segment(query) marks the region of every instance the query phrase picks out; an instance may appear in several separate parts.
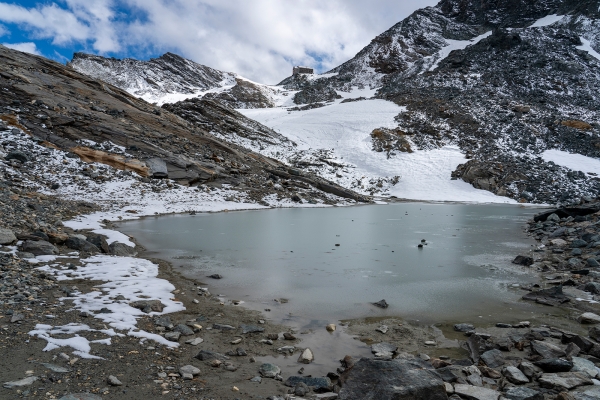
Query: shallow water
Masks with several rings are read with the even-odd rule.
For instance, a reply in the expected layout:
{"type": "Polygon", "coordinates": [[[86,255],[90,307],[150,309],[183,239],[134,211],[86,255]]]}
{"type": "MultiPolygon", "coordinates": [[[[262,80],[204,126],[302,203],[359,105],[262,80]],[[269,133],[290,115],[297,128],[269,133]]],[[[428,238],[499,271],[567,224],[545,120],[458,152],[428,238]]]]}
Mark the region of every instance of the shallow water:
{"type": "Polygon", "coordinates": [[[283,209],[153,217],[121,223],[119,230],[134,237],[156,257],[169,260],[186,276],[208,284],[213,294],[244,301],[246,306],[261,310],[270,309],[269,317],[276,322],[291,323],[302,320],[301,326],[321,326],[322,322],[359,317],[392,315],[414,320],[437,322],[468,318],[515,314],[515,318],[525,317],[532,312],[531,306],[523,305],[519,313],[514,310],[515,302],[523,293],[512,285],[526,283],[534,278],[510,262],[519,252],[528,250],[535,243],[523,233],[524,223],[539,209],[505,205],[397,203],[396,204],[310,209],[283,209]],[[374,307],[371,303],[385,298],[390,306],[385,310],[374,307]],[[217,280],[206,277],[217,272],[224,279],[217,280]],[[421,250],[417,246],[423,238],[427,241],[421,250]],[[283,303],[274,299],[286,299],[283,303]]]}

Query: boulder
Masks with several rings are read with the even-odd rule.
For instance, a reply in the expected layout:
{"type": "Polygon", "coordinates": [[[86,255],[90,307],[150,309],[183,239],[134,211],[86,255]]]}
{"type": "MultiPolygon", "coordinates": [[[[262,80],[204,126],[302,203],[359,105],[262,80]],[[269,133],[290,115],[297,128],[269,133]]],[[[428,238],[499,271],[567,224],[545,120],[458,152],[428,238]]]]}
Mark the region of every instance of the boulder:
{"type": "Polygon", "coordinates": [[[591,377],[589,378],[595,378],[598,374],[598,370],[593,362],[583,358],[579,357],[572,357],[572,361],[573,367],[571,370],[573,372],[580,372],[585,373],[591,377]]]}
{"type": "Polygon", "coordinates": [[[89,234],[86,239],[104,253],[108,253],[110,252],[108,243],[107,242],[104,236],[96,234],[89,234]]]}
{"type": "Polygon", "coordinates": [[[434,371],[426,369],[419,362],[408,359],[396,359],[389,361],[385,361],[362,358],[355,364],[353,368],[344,372],[340,378],[343,382],[342,388],[339,393],[338,400],[373,399],[400,399],[446,400],[447,396],[444,382],[434,371]]]}
{"type": "Polygon", "coordinates": [[[149,170],[150,176],[154,178],[161,179],[168,178],[169,176],[167,166],[165,161],[159,158],[149,158],[151,159],[145,160],[145,162],[149,170]]]}
{"type": "Polygon", "coordinates": [[[503,397],[509,400],[543,400],[544,398],[542,393],[533,389],[525,387],[512,387],[507,390],[503,395],[503,397]]]}
{"type": "Polygon", "coordinates": [[[71,249],[85,252],[94,254],[95,253],[100,253],[100,250],[94,245],[90,242],[79,237],[74,236],[70,236],[64,243],[65,246],[71,249]]]}
{"type": "Polygon", "coordinates": [[[551,359],[543,359],[536,362],[533,364],[541,368],[544,372],[548,372],[552,373],[557,372],[568,372],[572,370],[574,363],[566,359],[558,358],[551,359]]]}
{"type": "Polygon", "coordinates": [[[12,230],[5,228],[0,228],[0,245],[8,245],[13,243],[17,241],[17,239],[15,235],[12,230]]]}
{"type": "Polygon", "coordinates": [[[594,313],[588,312],[587,312],[578,317],[578,321],[582,324],[596,324],[600,323],[600,316],[594,313]]]}
{"type": "Polygon", "coordinates": [[[384,359],[391,359],[396,351],[397,350],[397,346],[387,343],[379,343],[371,345],[371,351],[375,356],[375,358],[384,359]]]}
{"type": "Polygon", "coordinates": [[[55,246],[48,242],[43,240],[37,241],[25,240],[21,246],[21,251],[33,254],[36,256],[45,255],[55,255],[60,254],[58,250],[55,246]]]}
{"type": "Polygon", "coordinates": [[[531,266],[534,262],[533,258],[528,256],[519,255],[511,262],[514,264],[525,266],[531,266]]]}
{"type": "Polygon", "coordinates": [[[481,359],[488,367],[492,368],[496,368],[504,365],[504,358],[501,351],[497,349],[493,349],[487,351],[481,355],[481,359]]]}
{"type": "Polygon", "coordinates": [[[529,379],[523,373],[523,372],[516,367],[512,366],[507,366],[503,371],[504,376],[511,382],[515,384],[524,384],[529,382],[529,379]]]}
{"type": "Polygon", "coordinates": [[[562,349],[555,345],[537,340],[533,340],[531,343],[531,347],[533,352],[541,356],[545,359],[551,359],[558,358],[566,356],[566,353],[562,349]]]}
{"type": "Polygon", "coordinates": [[[460,324],[455,324],[454,326],[454,330],[458,332],[466,332],[471,331],[475,329],[473,325],[471,324],[466,323],[462,323],[460,324]]]}
{"type": "Polygon", "coordinates": [[[497,391],[491,389],[469,385],[463,384],[455,384],[454,389],[455,393],[465,399],[474,400],[497,400],[501,393],[497,391]]]}
{"type": "Polygon", "coordinates": [[[135,250],[135,248],[125,244],[118,242],[113,242],[108,246],[109,248],[109,254],[117,256],[126,257],[134,256],[138,253],[135,250]]]}
{"type": "Polygon", "coordinates": [[[560,373],[546,373],[541,375],[538,381],[542,387],[549,388],[570,390],[580,386],[588,385],[592,385],[593,383],[591,379],[588,375],[580,372],[564,372],[560,373]]]}

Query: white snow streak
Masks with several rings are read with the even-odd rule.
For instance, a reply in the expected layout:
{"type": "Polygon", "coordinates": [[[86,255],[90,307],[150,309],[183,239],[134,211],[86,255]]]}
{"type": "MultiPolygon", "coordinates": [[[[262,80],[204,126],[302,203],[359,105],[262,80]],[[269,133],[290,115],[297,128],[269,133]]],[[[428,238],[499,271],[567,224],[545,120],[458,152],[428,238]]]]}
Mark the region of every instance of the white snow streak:
{"type": "Polygon", "coordinates": [[[558,165],[568,168],[575,171],[581,171],[586,173],[590,173],[600,174],[600,160],[582,155],[569,153],[564,151],[552,149],[553,150],[547,150],[542,154],[542,158],[547,162],[551,161],[558,165]]]}

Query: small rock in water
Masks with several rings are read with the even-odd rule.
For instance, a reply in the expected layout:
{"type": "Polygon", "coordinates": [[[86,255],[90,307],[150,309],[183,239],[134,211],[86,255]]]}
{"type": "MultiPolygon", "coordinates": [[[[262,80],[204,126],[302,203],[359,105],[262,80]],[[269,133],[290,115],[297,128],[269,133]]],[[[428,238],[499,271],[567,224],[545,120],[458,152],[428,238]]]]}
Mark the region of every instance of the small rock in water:
{"type": "Polygon", "coordinates": [[[419,248],[423,248],[423,244],[418,244],[417,248],[418,247],[419,248]]]}
{"type": "Polygon", "coordinates": [[[223,277],[222,275],[218,274],[214,274],[207,276],[214,279],[222,279],[223,277]]]}
{"type": "Polygon", "coordinates": [[[512,328],[512,325],[511,324],[501,323],[496,323],[496,327],[501,328],[512,328]]]}
{"type": "Polygon", "coordinates": [[[332,323],[333,324],[329,324],[326,326],[326,330],[329,332],[332,332],[336,330],[336,325],[332,323]]]}
{"type": "Polygon", "coordinates": [[[119,379],[112,375],[110,375],[107,380],[108,383],[112,386],[121,386],[122,384],[122,383],[119,379]]]}
{"type": "Polygon", "coordinates": [[[306,348],[301,354],[299,358],[298,357],[298,362],[305,363],[303,364],[308,364],[312,362],[314,359],[314,357],[312,351],[308,348],[306,348]]]}
{"type": "Polygon", "coordinates": [[[465,323],[461,323],[459,324],[455,324],[454,326],[454,330],[458,332],[466,332],[471,331],[475,329],[473,325],[471,324],[465,323]]]}
{"type": "Polygon", "coordinates": [[[281,371],[279,367],[273,364],[269,363],[265,363],[260,366],[259,371],[260,375],[267,378],[274,378],[281,373],[281,371]]]}
{"type": "Polygon", "coordinates": [[[385,309],[389,307],[389,304],[385,301],[387,300],[383,299],[379,301],[372,304],[378,307],[383,308],[385,309]]]}

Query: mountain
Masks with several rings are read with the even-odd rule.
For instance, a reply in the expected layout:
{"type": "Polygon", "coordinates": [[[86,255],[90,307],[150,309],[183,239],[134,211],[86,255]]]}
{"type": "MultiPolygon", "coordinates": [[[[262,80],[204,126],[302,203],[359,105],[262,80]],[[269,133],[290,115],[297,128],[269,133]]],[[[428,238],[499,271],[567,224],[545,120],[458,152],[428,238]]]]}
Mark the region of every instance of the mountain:
{"type": "Polygon", "coordinates": [[[121,88],[133,95],[152,103],[163,104],[182,100],[192,97],[204,96],[235,108],[256,107],[271,107],[272,103],[269,97],[269,93],[252,82],[232,73],[220,71],[194,62],[172,53],[166,53],[160,57],[146,61],[140,61],[128,58],[123,60],[112,58],[108,58],[82,53],[75,53],[68,66],[79,72],[121,88]]]}
{"type": "MultiPolygon", "coordinates": [[[[375,38],[352,59],[322,75],[298,74],[285,79],[276,87],[253,84],[252,92],[260,91],[269,101],[266,107],[252,95],[233,94],[230,89],[205,95],[271,128],[297,145],[291,147],[256,138],[253,149],[295,167],[318,174],[359,192],[425,200],[499,201],[497,197],[532,203],[572,203],[600,194],[600,98],[600,13],[597,0],[442,0],[438,5],[418,10],[375,38]],[[481,190],[493,193],[491,197],[482,194],[481,190]]],[[[109,80],[119,75],[118,70],[107,70],[109,80]]],[[[226,141],[241,144],[239,137],[231,136],[226,141]]],[[[180,116],[187,107],[175,107],[180,116]]]]}

